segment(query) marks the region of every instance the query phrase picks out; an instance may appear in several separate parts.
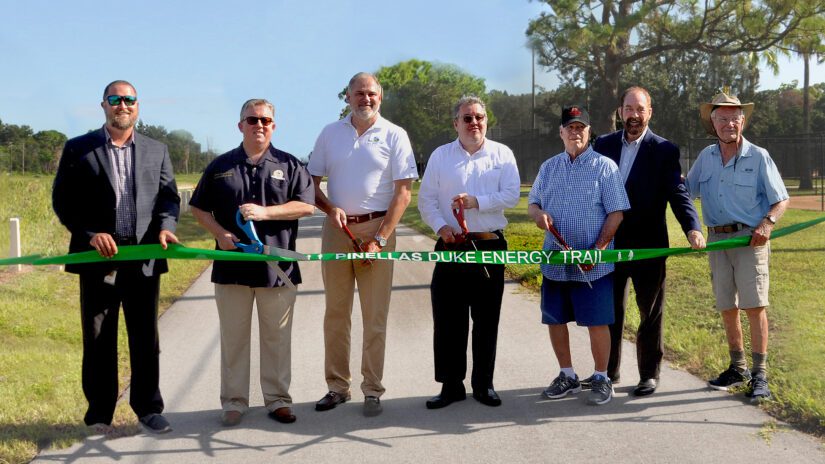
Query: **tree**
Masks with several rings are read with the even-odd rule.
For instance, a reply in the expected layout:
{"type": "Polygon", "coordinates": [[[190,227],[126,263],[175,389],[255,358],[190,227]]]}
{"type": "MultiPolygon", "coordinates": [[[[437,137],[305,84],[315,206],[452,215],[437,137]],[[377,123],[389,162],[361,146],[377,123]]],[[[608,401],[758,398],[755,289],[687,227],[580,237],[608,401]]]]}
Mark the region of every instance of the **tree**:
{"type": "MultiPolygon", "coordinates": [[[[484,79],[472,75],[453,65],[445,64],[436,64],[421,60],[412,59],[389,67],[381,67],[375,74],[382,86],[384,93],[381,110],[382,115],[407,131],[419,162],[423,162],[429,155],[433,149],[456,136],[452,125],[454,104],[461,96],[473,94],[483,99],[487,96],[484,79]]],[[[488,110],[489,125],[495,124],[495,116],[488,110]]],[[[343,98],[344,91],[338,96],[343,98]]]]}
{"type": "Polygon", "coordinates": [[[650,1],[628,0],[585,0],[580,2],[568,0],[543,0],[551,10],[530,21],[527,33],[531,45],[538,52],[540,64],[558,71],[567,80],[582,83],[595,98],[591,105],[591,117],[595,132],[605,132],[614,126],[614,109],[618,106],[619,84],[624,70],[633,63],[672,51],[696,51],[718,56],[729,56],[763,52],[777,46],[798,28],[803,20],[824,13],[825,5],[821,0],[668,0],[650,1]]]}
{"type": "Polygon", "coordinates": [[[67,140],[67,136],[58,131],[52,130],[46,130],[34,134],[33,138],[36,152],[34,161],[37,165],[40,172],[55,172],[64,146],[67,140]]]}
{"type": "MultiPolygon", "coordinates": [[[[810,59],[816,57],[821,63],[825,57],[825,16],[813,16],[802,21],[797,29],[787,37],[779,48],[785,51],[799,55],[803,59],[804,67],[802,114],[803,124],[802,131],[807,135],[811,132],[810,71],[810,59]]],[[[813,152],[809,145],[802,155],[802,168],[799,189],[812,189],[812,178],[813,152]]]]}

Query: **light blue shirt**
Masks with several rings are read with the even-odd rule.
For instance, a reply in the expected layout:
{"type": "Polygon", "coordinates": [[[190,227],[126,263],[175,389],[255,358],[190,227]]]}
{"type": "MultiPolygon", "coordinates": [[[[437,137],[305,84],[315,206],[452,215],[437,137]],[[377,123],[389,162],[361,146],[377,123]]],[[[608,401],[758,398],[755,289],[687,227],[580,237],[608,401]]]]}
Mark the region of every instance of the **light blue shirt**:
{"type": "Polygon", "coordinates": [[[622,148],[619,168],[623,178],[623,181],[626,183],[639,149],[641,142],[646,135],[648,129],[646,126],[642,133],[637,139],[632,142],[628,142],[626,138],[626,132],[623,131],[622,136],[622,148]]]}
{"type": "Polygon", "coordinates": [[[739,223],[754,227],[758,225],[766,215],[773,204],[790,198],[776,166],[765,149],[752,144],[743,138],[739,153],[723,167],[718,143],[707,147],[701,151],[696,161],[691,168],[686,179],[686,186],[692,198],[701,198],[704,224],[708,227],[739,223]]]}
{"type": "MultiPolygon", "coordinates": [[[[542,164],[528,197],[528,204],[536,204],[552,217],[554,225],[570,247],[577,250],[593,249],[608,213],[626,210],[630,207],[617,164],[589,148],[571,162],[569,154],[564,152],[549,159],[542,164]]],[[[543,276],[556,281],[593,281],[610,273],[614,268],[613,263],[602,263],[584,275],[573,265],[559,265],[541,264],[543,276]]],[[[549,230],[545,235],[543,250],[560,250],[549,230]]],[[[612,239],[607,249],[613,249],[612,239]]]]}

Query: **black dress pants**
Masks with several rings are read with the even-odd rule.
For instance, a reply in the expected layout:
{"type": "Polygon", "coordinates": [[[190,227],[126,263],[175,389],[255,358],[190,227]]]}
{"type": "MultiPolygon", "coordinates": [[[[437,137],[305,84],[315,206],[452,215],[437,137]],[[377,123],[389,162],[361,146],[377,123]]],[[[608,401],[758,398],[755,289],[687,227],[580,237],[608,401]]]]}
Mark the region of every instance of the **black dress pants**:
{"type": "Polygon", "coordinates": [[[629,283],[633,283],[637,304],[640,314],[640,323],[637,333],[636,345],[640,380],[659,378],[660,367],[664,353],[663,330],[665,295],[666,259],[656,258],[634,262],[616,263],[614,274],[614,300],[615,322],[610,326],[611,340],[611,349],[608,367],[608,376],[615,380],[619,375],[623,329],[629,291],[629,283]]]}
{"type": "Polygon", "coordinates": [[[104,282],[104,275],[96,272],[80,273],[80,297],[83,340],[82,383],[84,393],[89,404],[84,420],[87,425],[98,423],[111,424],[118,395],[117,342],[119,310],[122,303],[128,337],[131,369],[130,405],[138,417],[153,413],[162,413],[164,405],[159,388],[159,344],[157,326],[159,288],[160,276],[145,277],[140,271],[138,263],[128,263],[118,270],[114,285],[104,282]]]}
{"type": "MultiPolygon", "coordinates": [[[[466,376],[469,317],[473,320],[472,339],[473,369],[471,383],[473,390],[482,391],[492,387],[496,353],[497,336],[504,282],[504,265],[490,265],[451,263],[436,263],[431,284],[431,295],[434,325],[434,352],[435,380],[442,383],[453,384],[462,382],[466,376]],[[490,276],[484,275],[484,266],[490,276]]],[[[507,242],[501,237],[497,240],[483,240],[474,242],[479,250],[507,250],[507,242]]],[[[435,246],[436,251],[448,250],[440,239],[435,246]]],[[[458,249],[450,248],[450,250],[465,251],[473,249],[468,243],[458,249]]]]}

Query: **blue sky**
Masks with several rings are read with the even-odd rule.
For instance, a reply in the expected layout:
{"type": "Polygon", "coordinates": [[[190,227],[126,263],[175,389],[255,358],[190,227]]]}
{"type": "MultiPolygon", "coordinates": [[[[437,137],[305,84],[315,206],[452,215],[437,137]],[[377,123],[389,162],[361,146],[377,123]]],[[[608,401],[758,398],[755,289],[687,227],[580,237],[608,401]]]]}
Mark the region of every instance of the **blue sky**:
{"type": "MultiPolygon", "coordinates": [[[[343,103],[336,96],[352,74],[413,58],[454,64],[486,80],[488,88],[518,93],[529,92],[531,79],[530,56],[524,33],[529,20],[543,10],[541,3],[524,0],[420,0],[412,2],[332,0],[239,2],[150,0],[130,2],[28,0],[4,3],[0,10],[0,53],[3,65],[0,74],[0,118],[4,123],[29,125],[35,130],[56,129],[71,137],[100,126],[104,118],[99,105],[106,82],[124,78],[136,85],[141,101],[141,118],[147,123],[188,130],[205,149],[208,143],[220,153],[236,146],[242,138],[236,127],[240,106],[247,98],[264,97],[275,103],[277,128],[272,143],[302,158],[308,154],[321,127],[337,118],[343,103]]],[[[802,78],[802,63],[783,59],[780,77],[763,72],[761,89],[776,88],[780,83],[802,78]]],[[[536,83],[554,89],[558,79],[539,68],[536,83]]],[[[813,82],[823,81],[825,65],[813,70],[813,82]]]]}

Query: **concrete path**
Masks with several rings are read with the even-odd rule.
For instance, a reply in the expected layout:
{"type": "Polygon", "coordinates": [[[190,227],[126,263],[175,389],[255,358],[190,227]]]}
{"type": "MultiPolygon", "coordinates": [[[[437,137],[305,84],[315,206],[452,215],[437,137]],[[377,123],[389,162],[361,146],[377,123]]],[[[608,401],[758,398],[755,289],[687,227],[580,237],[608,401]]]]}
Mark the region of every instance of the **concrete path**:
{"type": "MultiPolygon", "coordinates": [[[[744,398],[706,389],[705,382],[680,370],[663,369],[660,388],[653,396],[640,399],[629,395],[637,379],[633,346],[624,348],[627,357],[614,400],[605,406],[586,406],[583,394],[556,401],[545,400],[539,395],[558,371],[545,327],[541,325],[537,298],[510,281],[506,286],[501,320],[495,385],[504,405],[490,409],[470,398],[441,410],[428,411],[423,403],[440,389],[433,379],[432,354],[432,324],[429,291],[432,264],[397,262],[388,334],[383,415],[366,419],[361,412],[360,373],[360,307],[353,308],[353,357],[354,386],[352,401],[327,412],[314,412],[314,403],[326,393],[323,369],[323,290],[319,263],[301,264],[305,282],[301,287],[294,314],[292,395],[298,421],[290,426],[270,421],[262,404],[257,370],[257,328],[253,326],[252,408],[238,427],[224,429],[219,423],[219,335],[213,288],[207,271],[161,318],[161,386],[174,432],[159,436],[144,434],[116,439],[93,437],[66,449],[44,451],[35,462],[201,463],[206,462],[377,462],[546,462],[551,461],[685,463],[740,461],[814,463],[825,462],[823,447],[810,437],[777,424],[759,409],[744,402],[744,398]]],[[[586,330],[571,328],[575,367],[585,377],[593,371],[586,330]]],[[[302,220],[298,250],[305,252],[320,252],[320,215],[302,220]]],[[[432,250],[433,241],[406,228],[399,229],[398,250],[432,250]]]]}

